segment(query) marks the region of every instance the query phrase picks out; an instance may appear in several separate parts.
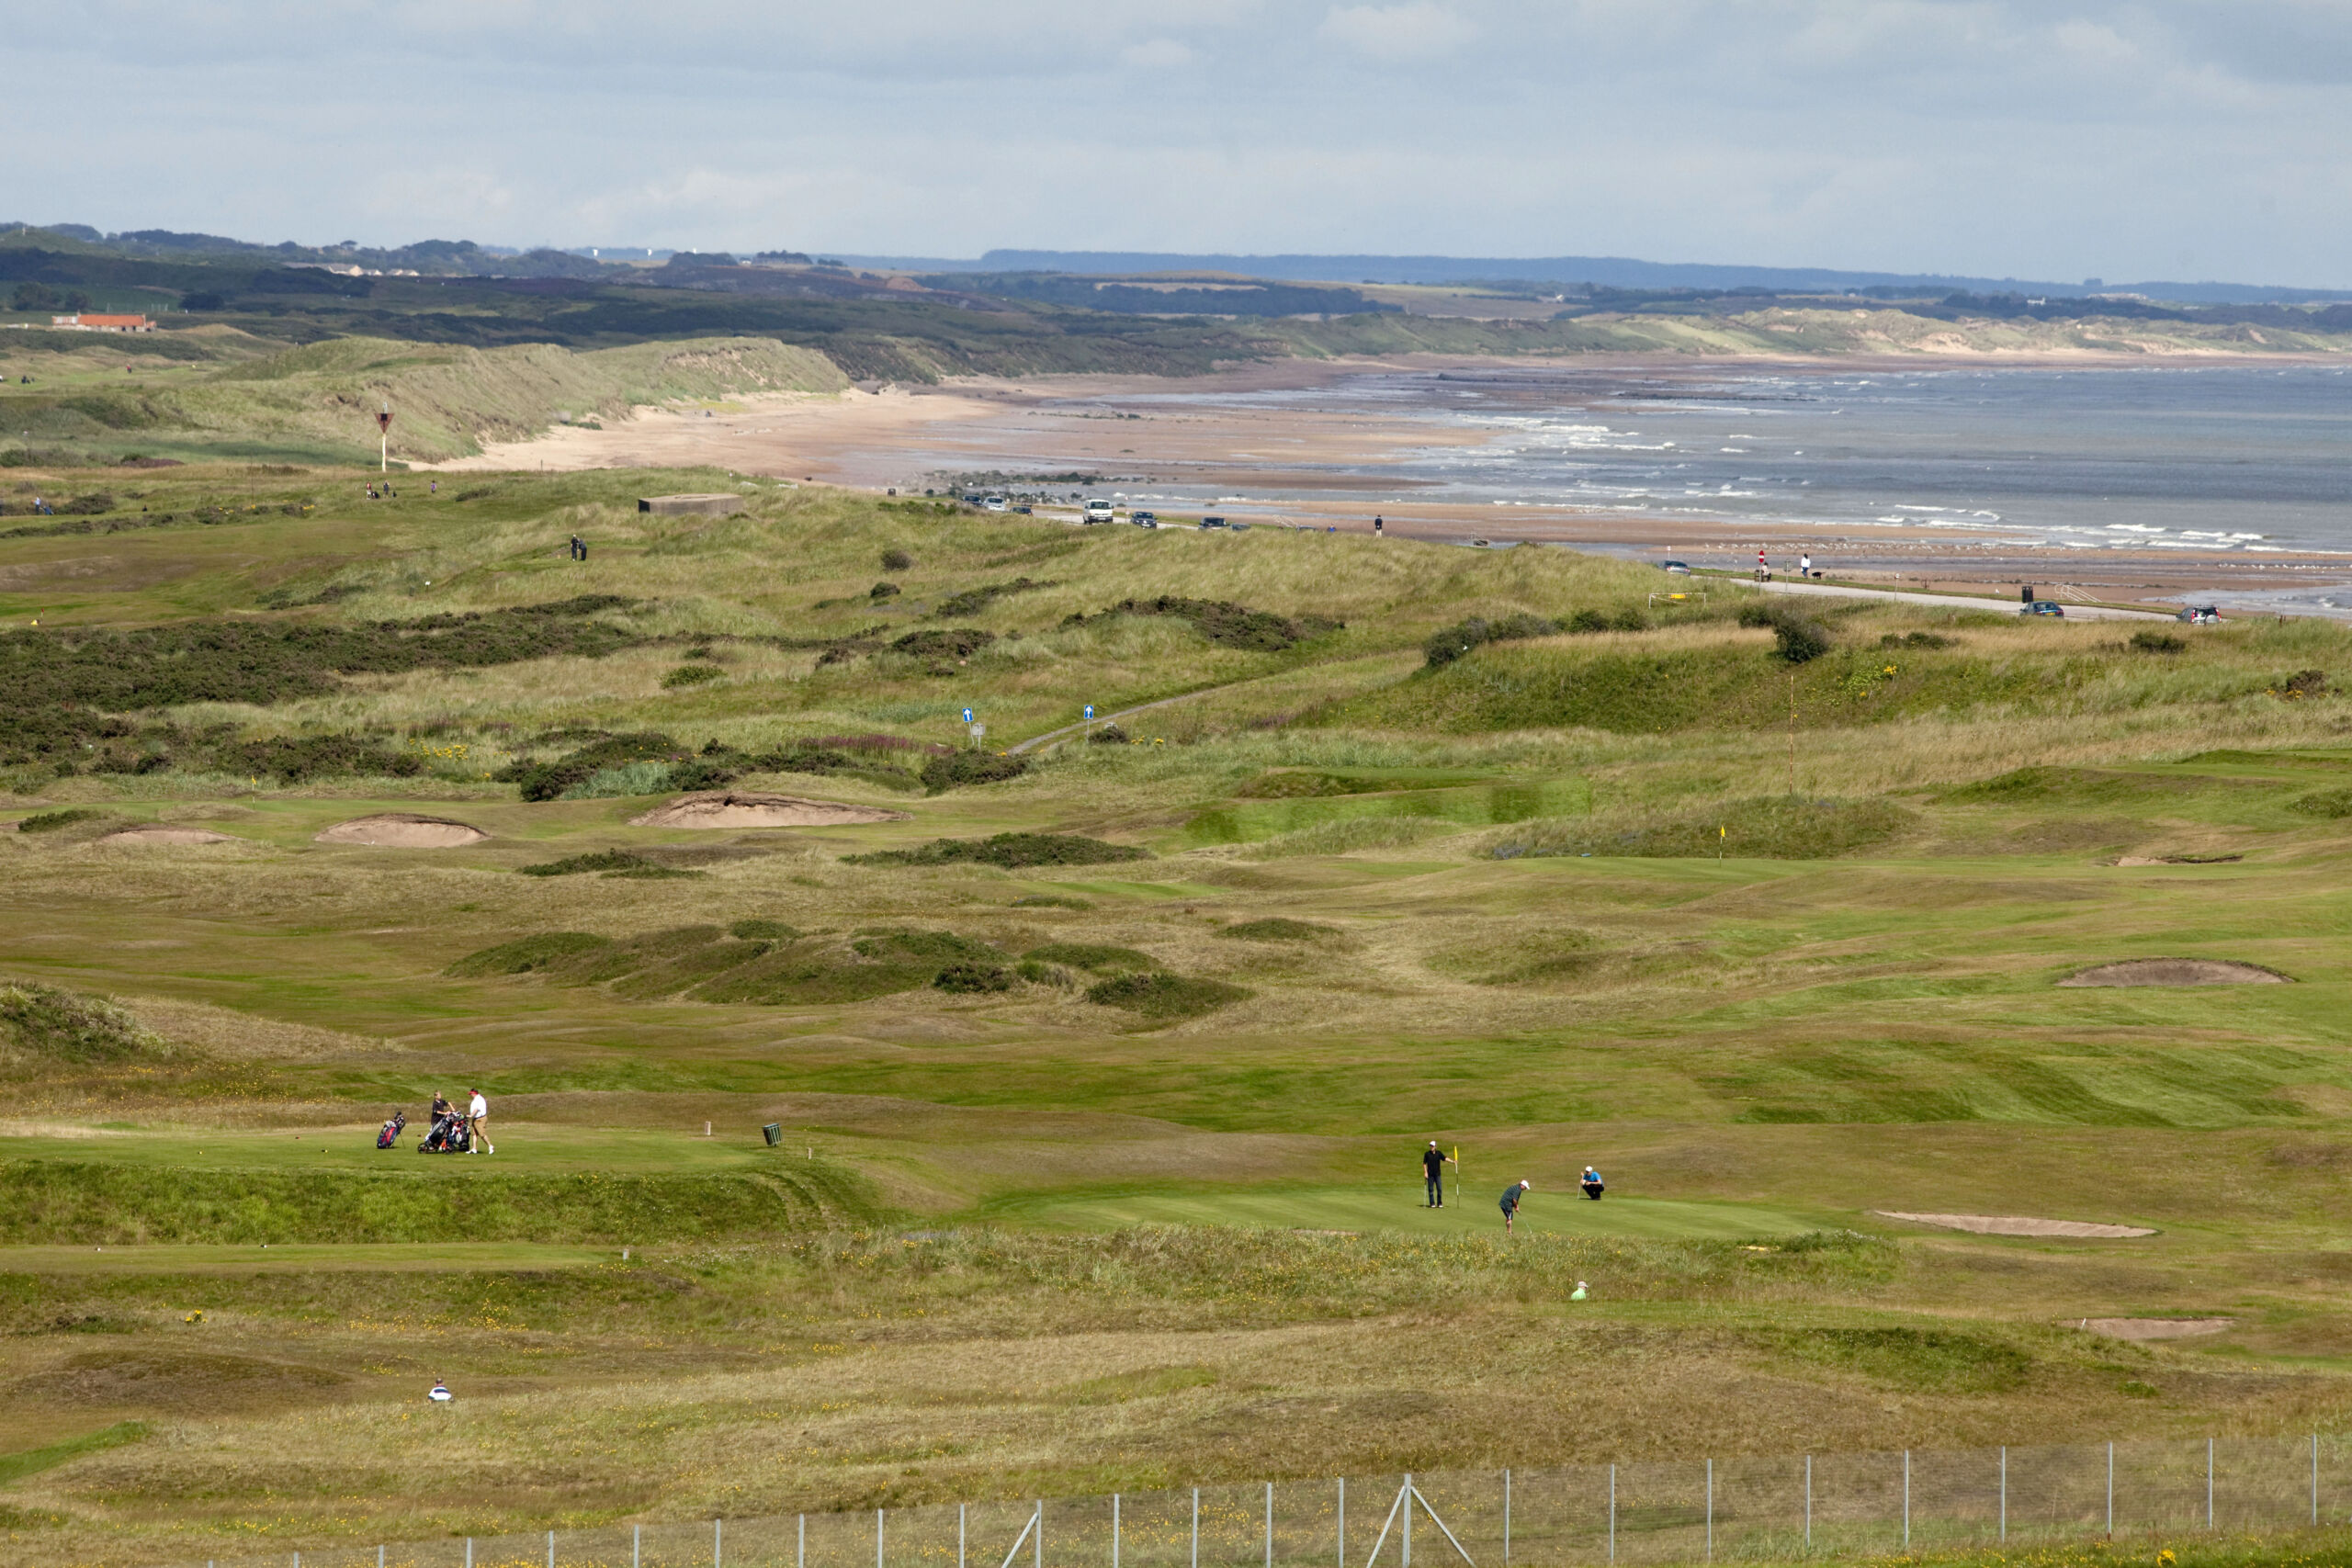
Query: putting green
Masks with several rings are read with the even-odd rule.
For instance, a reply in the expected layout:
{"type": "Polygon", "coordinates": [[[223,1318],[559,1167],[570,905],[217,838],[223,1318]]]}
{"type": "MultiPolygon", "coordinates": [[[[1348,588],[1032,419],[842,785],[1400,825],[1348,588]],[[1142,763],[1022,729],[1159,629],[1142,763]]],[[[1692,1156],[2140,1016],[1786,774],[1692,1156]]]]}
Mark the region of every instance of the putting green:
{"type": "MultiPolygon", "coordinates": [[[[1024,1197],[987,1206],[986,1217],[1052,1228],[1096,1230],[1144,1224],[1219,1224],[1320,1230],[1398,1231],[1415,1234],[1500,1234],[1499,1184],[1491,1194],[1483,1186],[1435,1211],[1423,1206],[1419,1188],[1335,1187],[1145,1191],[1024,1197]]],[[[1570,1191],[1530,1193],[1520,1213],[1520,1227],[1549,1235],[1724,1240],[1800,1233],[1839,1223],[1835,1216],[1732,1202],[1609,1197],[1597,1203],[1570,1191]]]]}

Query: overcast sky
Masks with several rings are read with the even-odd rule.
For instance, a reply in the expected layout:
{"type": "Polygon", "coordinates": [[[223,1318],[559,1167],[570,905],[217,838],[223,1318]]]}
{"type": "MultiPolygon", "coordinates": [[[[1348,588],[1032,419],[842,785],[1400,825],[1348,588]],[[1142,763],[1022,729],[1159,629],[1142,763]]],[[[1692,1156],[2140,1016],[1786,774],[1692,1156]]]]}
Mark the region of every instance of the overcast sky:
{"type": "Polygon", "coordinates": [[[10,62],[4,219],[208,231],[267,241],[395,243],[422,239],[968,256],[1006,247],[1534,256],[1566,254],[2072,279],[2171,277],[2352,288],[2352,0],[0,0],[10,62]]]}

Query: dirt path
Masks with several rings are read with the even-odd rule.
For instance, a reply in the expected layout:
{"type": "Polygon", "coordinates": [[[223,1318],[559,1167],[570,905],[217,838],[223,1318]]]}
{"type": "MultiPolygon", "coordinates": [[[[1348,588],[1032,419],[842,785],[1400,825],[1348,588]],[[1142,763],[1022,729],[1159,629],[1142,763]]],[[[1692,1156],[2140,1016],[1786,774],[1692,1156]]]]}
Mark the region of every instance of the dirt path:
{"type": "MultiPolygon", "coordinates": [[[[1890,590],[1883,590],[1819,583],[1774,581],[1752,585],[1769,592],[1792,594],[1870,599],[1946,607],[1987,608],[2014,612],[2018,607],[2015,602],[1994,599],[1979,599],[1890,590]]],[[[2105,606],[2070,604],[2065,608],[2066,619],[2167,621],[2177,618],[2170,614],[2110,608],[2105,606]]]]}

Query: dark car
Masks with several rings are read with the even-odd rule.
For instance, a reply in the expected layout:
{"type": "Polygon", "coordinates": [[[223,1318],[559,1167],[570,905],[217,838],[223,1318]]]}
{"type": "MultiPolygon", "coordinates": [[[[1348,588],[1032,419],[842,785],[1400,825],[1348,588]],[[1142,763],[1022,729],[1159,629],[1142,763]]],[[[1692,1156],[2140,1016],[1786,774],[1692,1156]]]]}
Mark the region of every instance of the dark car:
{"type": "Polygon", "coordinates": [[[2018,613],[2026,616],[2043,616],[2064,617],[2064,606],[2057,602],[2046,600],[2034,600],[2023,605],[2018,613]]]}
{"type": "Polygon", "coordinates": [[[2192,606],[2183,608],[2176,618],[2182,623],[2201,626],[2218,625],[2222,622],[2217,606],[2192,606]]]}
{"type": "Polygon", "coordinates": [[[1140,527],[1156,529],[1159,525],[1155,512],[1149,511],[1132,511],[1129,519],[1132,525],[1140,527]]]}
{"type": "Polygon", "coordinates": [[[1199,526],[1203,529],[1226,529],[1228,525],[1226,517],[1210,515],[1202,517],[1199,526]]]}
{"type": "Polygon", "coordinates": [[[1691,570],[1686,561],[1676,559],[1668,559],[1660,562],[1661,570],[1670,574],[1690,575],[1691,570]]]}

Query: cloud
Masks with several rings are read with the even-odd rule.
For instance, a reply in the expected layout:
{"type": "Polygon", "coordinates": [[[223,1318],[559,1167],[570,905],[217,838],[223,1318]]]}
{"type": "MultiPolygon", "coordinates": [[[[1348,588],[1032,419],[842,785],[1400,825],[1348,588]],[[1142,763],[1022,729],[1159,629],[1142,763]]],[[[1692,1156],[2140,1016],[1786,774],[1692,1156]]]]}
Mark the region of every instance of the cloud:
{"type": "Polygon", "coordinates": [[[1183,43],[1171,39],[1161,38],[1126,47],[1120,54],[1121,62],[1130,67],[1144,70],[1175,70],[1190,65],[1197,59],[1196,51],[1183,43]]]}
{"type": "Polygon", "coordinates": [[[1431,0],[1414,0],[1399,6],[1332,6],[1319,29],[1320,37],[1381,63],[1398,64],[1426,62],[1453,52],[1477,36],[1477,27],[1431,0]]]}

